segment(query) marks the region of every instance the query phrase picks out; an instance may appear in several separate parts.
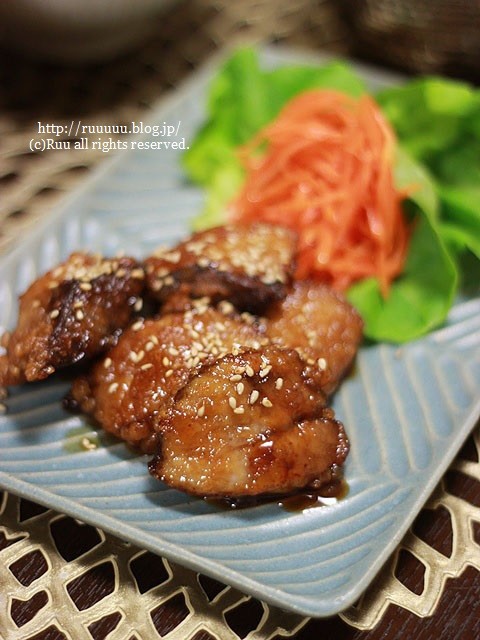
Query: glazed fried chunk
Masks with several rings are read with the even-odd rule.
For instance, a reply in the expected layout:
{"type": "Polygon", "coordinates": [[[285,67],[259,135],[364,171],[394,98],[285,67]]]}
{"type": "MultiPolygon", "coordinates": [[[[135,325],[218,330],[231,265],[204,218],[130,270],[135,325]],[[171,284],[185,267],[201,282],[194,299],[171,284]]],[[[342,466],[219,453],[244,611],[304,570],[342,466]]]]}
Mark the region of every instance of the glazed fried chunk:
{"type": "Polygon", "coordinates": [[[116,346],[107,353],[105,358],[97,363],[89,374],[79,378],[74,382],[66,405],[89,414],[106,430],[148,453],[153,451],[156,430],[172,404],[176,393],[181,389],[203,364],[245,347],[258,347],[266,341],[253,325],[244,321],[236,314],[228,314],[199,303],[196,307],[182,313],[165,314],[156,319],[139,320],[123,333],[116,346]]]}
{"type": "Polygon", "coordinates": [[[296,281],[284,300],[272,306],[268,311],[265,318],[265,331],[273,343],[283,347],[294,348],[309,365],[312,373],[324,391],[329,395],[335,390],[353,361],[362,338],[363,322],[359,314],[341,294],[326,286],[306,281],[296,281]]]}
{"type": "Polygon", "coordinates": [[[158,454],[150,464],[150,473],[172,487],[200,496],[236,498],[250,496],[289,494],[305,487],[329,480],[334,469],[343,464],[349,449],[348,441],[341,423],[335,420],[331,409],[325,408],[325,396],[308,376],[303,362],[295,350],[267,347],[234,355],[230,354],[201,369],[177,394],[173,409],[162,425],[158,454]]]}
{"type": "Polygon", "coordinates": [[[119,333],[131,320],[136,310],[141,305],[144,286],[144,270],[134,259],[126,257],[115,259],[108,259],[95,255],[75,252],[67,260],[35,281],[20,298],[18,323],[12,334],[4,336],[3,345],[6,349],[6,354],[0,357],[0,385],[10,385],[44,379],[59,369],[96,355],[115,343],[119,333]]]}
{"type": "Polygon", "coordinates": [[[294,270],[295,236],[289,230],[264,224],[236,225],[231,224],[196,233],[173,249],[158,252],[146,260],[147,286],[157,300],[163,303],[174,293],[181,294],[185,299],[208,296],[214,303],[226,298],[239,309],[256,312],[284,296],[294,270]]]}

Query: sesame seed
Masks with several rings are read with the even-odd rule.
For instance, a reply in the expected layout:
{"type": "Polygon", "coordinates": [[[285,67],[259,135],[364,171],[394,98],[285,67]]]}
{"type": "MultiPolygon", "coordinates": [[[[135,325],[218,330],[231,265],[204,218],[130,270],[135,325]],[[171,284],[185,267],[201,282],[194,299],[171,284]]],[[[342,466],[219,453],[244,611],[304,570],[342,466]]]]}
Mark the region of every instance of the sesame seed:
{"type": "Polygon", "coordinates": [[[325,370],[327,367],[327,362],[325,358],[318,358],[317,363],[318,368],[321,370],[325,370]]]}
{"type": "Polygon", "coordinates": [[[91,441],[88,437],[87,438],[86,436],[82,438],[81,443],[82,448],[86,450],[92,450],[97,448],[97,447],[96,443],[91,441]]]}
{"type": "Polygon", "coordinates": [[[76,319],[80,321],[84,319],[85,316],[84,315],[83,311],[79,310],[77,310],[75,315],[76,319]]]}
{"type": "Polygon", "coordinates": [[[104,361],[103,365],[104,365],[105,368],[109,368],[110,367],[112,363],[112,359],[109,357],[107,357],[104,361]]]}
{"type": "Polygon", "coordinates": [[[153,367],[153,364],[151,363],[146,363],[140,366],[141,370],[147,370],[153,367]]]}
{"type": "Polygon", "coordinates": [[[140,330],[143,326],[143,320],[139,320],[132,325],[132,329],[133,331],[137,331],[140,330]]]}
{"type": "Polygon", "coordinates": [[[130,359],[135,363],[136,363],[140,362],[143,358],[145,354],[146,353],[142,350],[138,351],[140,352],[131,351],[129,355],[130,359]]]}
{"type": "Polygon", "coordinates": [[[262,377],[262,378],[268,375],[269,372],[271,371],[272,367],[271,365],[267,365],[267,366],[261,369],[259,373],[260,377],[262,377]]]}
{"type": "Polygon", "coordinates": [[[243,392],[245,387],[244,386],[243,382],[239,382],[236,387],[236,390],[239,395],[241,395],[243,392]]]}
{"type": "Polygon", "coordinates": [[[244,407],[237,407],[233,410],[235,414],[243,414],[245,410],[244,411],[244,407]]]}
{"type": "Polygon", "coordinates": [[[273,405],[271,401],[270,401],[268,397],[264,397],[261,402],[264,407],[271,408],[273,405]]]}
{"type": "Polygon", "coordinates": [[[121,268],[117,270],[115,274],[117,276],[115,277],[121,278],[125,276],[126,274],[126,270],[123,268],[121,268]]]}
{"type": "Polygon", "coordinates": [[[149,352],[150,351],[154,348],[154,346],[153,342],[149,341],[147,341],[147,343],[145,345],[145,351],[149,352]]]}
{"type": "Polygon", "coordinates": [[[275,383],[275,387],[278,391],[279,390],[283,387],[283,378],[279,377],[276,381],[275,383]]]}
{"type": "Polygon", "coordinates": [[[197,414],[199,417],[203,417],[205,413],[205,405],[201,405],[197,410],[197,414]]]}
{"type": "Polygon", "coordinates": [[[167,370],[165,374],[165,378],[169,378],[173,373],[173,369],[168,369],[170,370],[167,370]]]}
{"type": "Polygon", "coordinates": [[[252,377],[254,376],[254,372],[253,368],[249,365],[248,364],[245,368],[245,373],[246,371],[247,376],[252,377]]]}
{"type": "Polygon", "coordinates": [[[229,406],[233,409],[235,409],[237,405],[236,399],[232,396],[230,396],[228,402],[229,402],[229,406]]]}
{"type": "Polygon", "coordinates": [[[89,291],[92,289],[92,285],[88,282],[82,282],[80,285],[80,289],[83,291],[89,291]]]}
{"type": "Polygon", "coordinates": [[[84,304],[82,300],[75,300],[73,304],[73,308],[76,309],[83,307],[83,303],[84,304]]]}
{"type": "Polygon", "coordinates": [[[158,345],[159,343],[158,339],[155,335],[151,335],[149,338],[149,339],[153,344],[158,345]]]}
{"type": "Polygon", "coordinates": [[[277,278],[274,273],[267,273],[266,275],[261,278],[261,280],[264,284],[269,285],[270,285],[276,282],[277,278]]]}
{"type": "Polygon", "coordinates": [[[245,369],[246,370],[244,366],[236,366],[235,369],[236,374],[242,375],[245,373],[245,369]]]}
{"type": "Polygon", "coordinates": [[[172,276],[168,276],[164,279],[164,283],[166,286],[170,286],[174,284],[174,279],[172,276]]]}
{"type": "Polygon", "coordinates": [[[152,284],[152,287],[154,291],[160,291],[163,286],[163,281],[159,280],[155,280],[152,284]]]}
{"type": "Polygon", "coordinates": [[[172,347],[169,347],[168,351],[171,355],[176,356],[180,353],[179,352],[175,347],[171,346],[172,347]]]}
{"type": "Polygon", "coordinates": [[[144,273],[143,269],[139,268],[136,268],[132,270],[131,274],[132,278],[137,279],[143,279],[144,277],[144,273]]]}
{"type": "Polygon", "coordinates": [[[54,319],[58,317],[59,315],[59,311],[57,308],[50,313],[50,318],[54,319]]]}
{"type": "Polygon", "coordinates": [[[118,382],[113,382],[109,385],[108,389],[108,393],[113,393],[117,390],[119,385],[118,382]]]}
{"type": "Polygon", "coordinates": [[[258,400],[259,396],[260,395],[258,390],[254,389],[251,393],[249,399],[249,403],[252,405],[258,400]]]}
{"type": "Polygon", "coordinates": [[[138,298],[134,305],[134,310],[138,312],[139,311],[142,309],[143,305],[143,300],[142,298],[138,298]]]}
{"type": "Polygon", "coordinates": [[[226,301],[221,301],[219,304],[219,309],[224,315],[230,314],[234,312],[234,307],[230,302],[226,301]]]}
{"type": "Polygon", "coordinates": [[[171,365],[171,363],[170,359],[166,356],[164,356],[162,360],[162,364],[167,367],[171,365]]]}
{"type": "Polygon", "coordinates": [[[172,263],[177,263],[181,260],[181,255],[180,251],[175,251],[167,253],[166,253],[162,256],[164,260],[165,260],[172,263]]]}
{"type": "Polygon", "coordinates": [[[204,311],[206,310],[211,301],[210,297],[206,296],[204,296],[193,301],[192,304],[197,310],[204,311]]]}

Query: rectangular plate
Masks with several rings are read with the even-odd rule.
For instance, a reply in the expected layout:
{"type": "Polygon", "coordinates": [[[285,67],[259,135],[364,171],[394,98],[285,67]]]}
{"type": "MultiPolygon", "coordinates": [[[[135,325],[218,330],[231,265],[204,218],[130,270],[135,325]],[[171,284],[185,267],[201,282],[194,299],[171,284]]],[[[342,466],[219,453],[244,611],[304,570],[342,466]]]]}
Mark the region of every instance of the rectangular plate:
{"type": "MultiPolygon", "coordinates": [[[[384,344],[360,349],[355,374],[345,381],[333,403],[338,417],[345,423],[352,445],[346,468],[349,496],[332,506],[292,513],[272,504],[229,512],[170,489],[148,476],[145,457],[134,455],[122,444],[99,433],[102,446],[92,451],[68,452],[71,436],[86,422],[63,411],[60,400],[69,386],[58,379],[11,390],[7,414],[0,418],[0,484],[8,490],[75,517],[278,606],[311,616],[328,616],[343,610],[359,597],[399,542],[473,427],[480,412],[480,298],[456,305],[446,327],[419,341],[400,347],[384,344]]],[[[187,184],[180,164],[181,150],[119,152],[112,161],[107,161],[91,180],[0,262],[0,322],[5,329],[14,326],[18,296],[34,278],[78,248],[110,254],[122,250],[141,257],[160,244],[172,244],[187,234],[190,220],[202,206],[202,192],[187,184]]],[[[220,61],[218,57],[159,105],[148,124],[179,123],[188,144],[203,119],[208,85],[220,61]]],[[[261,53],[264,64],[271,67],[287,62],[322,62],[322,58],[268,48],[261,53]]],[[[392,81],[386,74],[359,67],[374,90],[392,81]]]]}

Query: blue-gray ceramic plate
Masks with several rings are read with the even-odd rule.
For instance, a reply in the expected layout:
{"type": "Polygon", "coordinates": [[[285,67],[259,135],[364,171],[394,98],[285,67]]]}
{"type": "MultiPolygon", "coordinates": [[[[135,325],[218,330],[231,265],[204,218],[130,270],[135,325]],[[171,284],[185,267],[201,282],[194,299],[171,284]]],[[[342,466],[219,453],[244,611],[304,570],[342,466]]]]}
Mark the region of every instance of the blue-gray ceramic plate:
{"type": "MultiPolygon", "coordinates": [[[[274,503],[236,511],[224,510],[170,489],[148,476],[145,457],[136,456],[122,444],[99,433],[100,447],[86,452],[72,446],[84,419],[65,413],[60,402],[68,383],[57,380],[14,389],[7,401],[7,413],[0,418],[0,484],[8,490],[78,518],[281,607],[311,616],[329,616],[353,604],[393,551],[476,422],[480,409],[480,299],[473,299],[453,308],[447,327],[399,349],[385,344],[361,349],[354,375],[347,379],[333,402],[338,416],[345,423],[352,445],[346,467],[349,495],[334,505],[290,513],[274,503]]],[[[202,193],[187,184],[180,166],[180,150],[140,150],[118,153],[87,184],[0,262],[0,324],[7,329],[15,323],[18,294],[27,287],[31,280],[78,248],[112,254],[121,249],[139,256],[148,254],[154,247],[175,242],[188,232],[189,222],[202,205],[202,193]]],[[[189,141],[202,120],[207,86],[219,60],[212,62],[159,106],[148,124],[179,125],[178,137],[189,141]]],[[[266,65],[303,59],[295,54],[264,51],[266,65]]],[[[373,86],[387,82],[384,75],[365,71],[373,86]]]]}

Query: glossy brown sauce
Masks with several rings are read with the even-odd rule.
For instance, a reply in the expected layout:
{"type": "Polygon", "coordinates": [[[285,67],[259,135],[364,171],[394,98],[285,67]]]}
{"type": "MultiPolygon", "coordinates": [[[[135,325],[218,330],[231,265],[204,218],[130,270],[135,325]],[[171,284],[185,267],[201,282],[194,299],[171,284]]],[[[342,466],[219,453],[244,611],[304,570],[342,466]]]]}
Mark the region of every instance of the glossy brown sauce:
{"type": "Polygon", "coordinates": [[[238,498],[204,498],[207,502],[223,510],[238,509],[243,509],[264,504],[268,504],[275,503],[286,511],[293,512],[298,512],[306,509],[326,506],[334,504],[344,498],[348,495],[349,488],[348,484],[343,477],[337,477],[329,482],[322,484],[318,489],[309,487],[288,496],[249,496],[238,498]]]}
{"type": "Polygon", "coordinates": [[[294,495],[282,499],[277,503],[287,511],[295,512],[310,508],[330,505],[336,503],[347,496],[349,489],[348,483],[343,478],[335,480],[328,484],[323,486],[319,490],[306,489],[294,495]]]}

